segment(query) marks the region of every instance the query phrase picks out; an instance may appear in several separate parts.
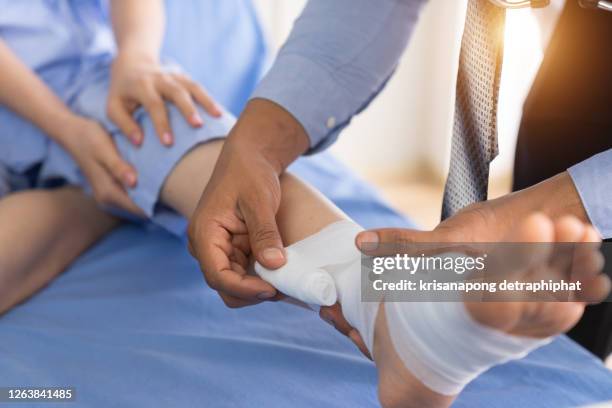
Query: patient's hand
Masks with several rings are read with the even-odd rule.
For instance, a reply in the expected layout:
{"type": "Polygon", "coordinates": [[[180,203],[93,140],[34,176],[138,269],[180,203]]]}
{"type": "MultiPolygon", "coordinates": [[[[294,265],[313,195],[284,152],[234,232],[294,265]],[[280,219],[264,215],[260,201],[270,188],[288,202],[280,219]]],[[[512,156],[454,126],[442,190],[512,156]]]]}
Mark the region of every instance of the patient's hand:
{"type": "Polygon", "coordinates": [[[220,116],[221,112],[214,101],[199,85],[184,74],[179,72],[171,72],[163,68],[158,62],[147,57],[138,55],[132,52],[118,53],[113,65],[107,107],[107,115],[135,145],[141,145],[143,138],[143,132],[131,114],[142,105],[151,117],[159,138],[164,145],[169,146],[173,144],[173,138],[164,101],[168,101],[174,104],[181,111],[188,123],[194,127],[202,126],[203,122],[196,109],[196,103],[200,105],[212,116],[220,116]]]}
{"type": "Polygon", "coordinates": [[[66,133],[62,143],[64,147],[76,161],[92,188],[95,200],[101,205],[122,208],[136,215],[143,215],[141,210],[130,199],[125,189],[133,187],[137,184],[137,173],[119,154],[110,135],[96,122],[76,115],[66,127],[66,133]]]}

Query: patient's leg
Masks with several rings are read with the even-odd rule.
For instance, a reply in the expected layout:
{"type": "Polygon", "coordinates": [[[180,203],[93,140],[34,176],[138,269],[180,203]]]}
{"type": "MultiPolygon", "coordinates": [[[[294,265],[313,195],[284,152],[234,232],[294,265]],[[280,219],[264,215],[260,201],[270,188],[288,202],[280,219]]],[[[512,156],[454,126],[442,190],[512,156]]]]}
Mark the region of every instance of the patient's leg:
{"type": "MultiPolygon", "coordinates": [[[[285,174],[281,176],[282,200],[278,214],[279,226],[284,243],[288,245],[300,240],[318,231],[324,227],[336,221],[349,218],[317,191],[307,185],[291,174],[285,174]],[[300,217],[291,216],[291,214],[300,214],[300,217]]],[[[162,189],[161,200],[184,216],[190,218],[196,207],[204,189],[212,174],[217,159],[223,146],[223,140],[218,140],[200,145],[195,148],[180,161],[167,179],[162,189]]]]}
{"type": "MultiPolygon", "coordinates": [[[[373,332],[370,350],[379,372],[379,396],[383,405],[389,407],[446,407],[454,400],[456,392],[440,391],[457,388],[456,378],[445,383],[445,373],[440,374],[442,379],[435,377],[440,373],[428,366],[426,360],[419,359],[420,367],[415,366],[405,355],[413,341],[426,342],[428,338],[420,338],[420,333],[401,323],[403,319],[410,324],[411,313],[424,311],[444,319],[439,310],[451,312],[457,319],[484,336],[489,334],[497,341],[487,345],[489,354],[493,356],[493,364],[509,359],[517,358],[542,343],[538,339],[549,337],[567,330],[577,321],[584,308],[582,301],[598,301],[609,291],[609,283],[596,274],[602,269],[594,254],[590,269],[593,279],[583,282],[591,299],[579,299],[574,303],[534,303],[526,302],[451,304],[404,303],[368,304],[360,301],[360,268],[347,269],[336,265],[329,269],[335,280],[344,313],[350,323],[362,332],[373,332]]],[[[281,178],[282,200],[277,219],[285,245],[321,237],[321,230],[330,225],[348,218],[321,195],[293,176],[287,174],[281,178]]],[[[192,214],[202,191],[212,171],[222,144],[218,142],[197,147],[179,164],[169,178],[162,192],[162,200],[188,217],[192,214]]],[[[533,216],[526,221],[508,238],[508,242],[566,242],[597,241],[597,235],[593,229],[573,219],[563,219],[555,223],[542,216],[533,216]]],[[[474,333],[460,333],[466,329],[458,326],[456,332],[443,333],[450,339],[448,345],[451,350],[460,335],[469,338],[474,333]]],[[[327,243],[328,253],[333,255],[340,243],[336,241],[327,243]]],[[[479,375],[482,365],[475,364],[475,372],[466,373],[467,377],[479,375]]],[[[352,243],[355,235],[347,235],[343,241],[352,243]]],[[[543,265],[547,266],[550,259],[542,259],[543,265]]]]}
{"type": "Polygon", "coordinates": [[[62,188],[55,190],[33,190],[11,194],[0,201],[0,315],[26,299],[44,286],[67,267],[74,259],[99,239],[119,224],[117,220],[98,209],[94,201],[75,188],[62,188]]]}

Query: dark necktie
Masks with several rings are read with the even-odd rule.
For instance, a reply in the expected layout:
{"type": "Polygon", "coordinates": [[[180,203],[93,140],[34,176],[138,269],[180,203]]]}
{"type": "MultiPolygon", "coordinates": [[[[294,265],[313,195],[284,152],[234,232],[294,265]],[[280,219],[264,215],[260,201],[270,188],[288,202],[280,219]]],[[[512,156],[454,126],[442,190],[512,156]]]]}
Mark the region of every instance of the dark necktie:
{"type": "Polygon", "coordinates": [[[505,17],[505,9],[495,6],[488,0],[468,0],[466,20],[461,46],[460,59],[456,91],[456,102],[449,175],[445,187],[442,211],[442,220],[448,218],[467,205],[487,199],[489,168],[490,163],[498,155],[497,130],[497,108],[503,56],[503,40],[505,17]]]}

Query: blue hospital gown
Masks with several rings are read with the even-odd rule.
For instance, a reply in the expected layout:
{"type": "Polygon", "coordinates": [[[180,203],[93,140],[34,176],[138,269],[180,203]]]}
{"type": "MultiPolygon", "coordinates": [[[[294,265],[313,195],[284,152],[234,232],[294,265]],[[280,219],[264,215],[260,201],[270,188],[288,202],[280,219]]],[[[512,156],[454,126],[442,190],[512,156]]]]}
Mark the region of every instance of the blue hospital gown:
{"type": "MultiPolygon", "coordinates": [[[[227,134],[267,65],[267,49],[251,0],[166,0],[167,27],[162,57],[166,64],[179,67],[204,86],[220,105],[226,108],[223,118],[215,119],[201,112],[206,124],[202,129],[192,129],[173,106],[169,106],[170,120],[177,143],[170,149],[161,146],[146,112],[139,110],[136,117],[145,131],[145,141],[140,149],[132,146],[106,116],[105,109],[111,63],[116,49],[109,20],[107,0],[0,0],[0,37],[74,112],[99,121],[113,137],[120,152],[139,172],[139,186],[129,192],[133,200],[155,221],[174,232],[181,233],[186,223],[157,205],[159,191],[167,175],[179,159],[195,145],[227,134]]],[[[37,165],[42,165],[36,181],[40,186],[46,179],[60,178],[88,190],[87,182],[70,156],[33,125],[5,108],[0,107],[0,164],[14,176],[23,173],[37,165]]]]}

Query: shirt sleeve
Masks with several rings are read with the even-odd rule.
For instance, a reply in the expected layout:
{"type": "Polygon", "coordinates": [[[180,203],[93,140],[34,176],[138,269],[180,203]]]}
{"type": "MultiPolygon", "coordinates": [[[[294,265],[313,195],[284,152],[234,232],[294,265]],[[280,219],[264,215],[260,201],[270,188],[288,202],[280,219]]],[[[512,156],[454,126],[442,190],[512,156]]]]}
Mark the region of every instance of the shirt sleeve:
{"type": "Polygon", "coordinates": [[[571,177],[581,198],[589,218],[594,227],[597,229],[604,239],[612,238],[612,191],[611,187],[612,171],[612,148],[590,158],[572,167],[568,170],[571,177]]]}
{"type": "Polygon", "coordinates": [[[295,25],[287,42],[282,48],[273,66],[255,91],[253,98],[262,98],[270,100],[285,108],[303,125],[310,139],[311,152],[323,149],[333,143],[342,129],[348,125],[353,117],[366,107],[383,88],[394,71],[401,55],[406,48],[424,0],[310,0],[295,25]]]}

